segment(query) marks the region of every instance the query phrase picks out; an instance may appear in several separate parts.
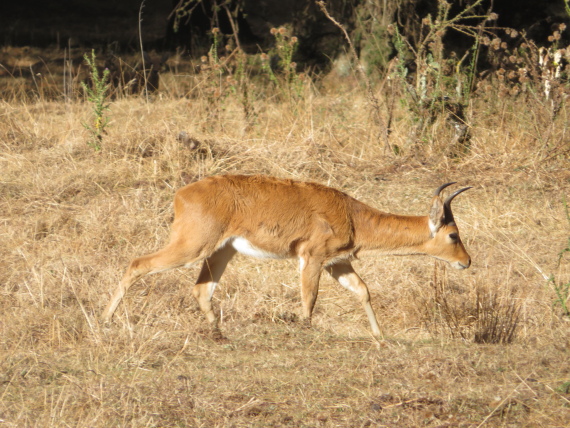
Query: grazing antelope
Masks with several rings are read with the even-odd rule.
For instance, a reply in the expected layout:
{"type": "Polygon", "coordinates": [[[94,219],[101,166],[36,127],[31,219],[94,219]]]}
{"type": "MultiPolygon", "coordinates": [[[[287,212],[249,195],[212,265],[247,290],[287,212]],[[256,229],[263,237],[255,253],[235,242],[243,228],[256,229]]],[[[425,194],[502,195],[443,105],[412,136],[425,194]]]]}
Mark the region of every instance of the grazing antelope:
{"type": "Polygon", "coordinates": [[[298,258],[300,263],[302,306],[304,317],[309,323],[317,296],[321,273],[324,268],[344,287],[356,294],[366,313],[374,336],[380,336],[381,332],[371,304],[368,288],[352,267],[351,261],[364,251],[377,250],[385,254],[403,255],[424,254],[449,262],[454,268],[463,269],[470,267],[471,260],[462,243],[450,206],[453,198],[470,187],[458,190],[443,201],[440,197],[441,190],[454,183],[444,184],[435,191],[429,216],[407,216],[385,213],[368,206],[338,190],[320,184],[260,176],[227,175],[210,177],[188,185],[177,191],[174,200],[175,215],[169,244],[158,252],[133,259],[102,316],[103,321],[109,321],[123,296],[132,284],[145,275],[204,261],[193,294],[217,336],[221,336],[211,302],[213,293],[228,263],[237,252],[259,258],[298,258]]]}

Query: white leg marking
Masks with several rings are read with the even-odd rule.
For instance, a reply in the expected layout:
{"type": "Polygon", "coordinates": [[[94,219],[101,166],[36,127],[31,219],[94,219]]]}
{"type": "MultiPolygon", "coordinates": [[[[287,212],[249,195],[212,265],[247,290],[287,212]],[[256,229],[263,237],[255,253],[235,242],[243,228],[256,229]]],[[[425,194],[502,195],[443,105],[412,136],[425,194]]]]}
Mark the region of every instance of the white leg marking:
{"type": "Polygon", "coordinates": [[[345,276],[340,276],[338,279],[339,284],[345,288],[346,289],[354,293],[356,293],[356,291],[352,286],[350,280],[345,276]]]}
{"type": "Polygon", "coordinates": [[[214,292],[218,284],[218,283],[213,281],[208,283],[208,286],[209,300],[211,300],[214,292]]]}

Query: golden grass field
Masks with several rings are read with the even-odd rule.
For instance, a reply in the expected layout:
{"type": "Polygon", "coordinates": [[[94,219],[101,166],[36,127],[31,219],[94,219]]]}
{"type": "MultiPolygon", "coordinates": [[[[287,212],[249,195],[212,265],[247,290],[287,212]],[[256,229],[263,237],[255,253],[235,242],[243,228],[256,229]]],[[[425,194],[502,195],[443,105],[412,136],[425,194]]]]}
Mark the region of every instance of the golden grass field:
{"type": "Polygon", "coordinates": [[[99,153],[88,146],[89,132],[81,125],[91,119],[89,102],[49,97],[20,97],[18,90],[30,81],[4,76],[2,84],[14,94],[0,103],[0,427],[565,427],[570,425],[570,321],[556,304],[554,288],[570,282],[569,256],[557,260],[570,235],[563,200],[570,197],[568,111],[564,108],[552,122],[548,103],[537,93],[514,97],[474,96],[467,111],[472,136],[468,152],[456,156],[447,149],[452,132],[443,118],[435,121],[422,142],[413,135],[414,123],[408,110],[397,106],[390,141],[399,148],[399,155],[386,153],[364,91],[352,77],[329,76],[295,100],[268,96],[252,99],[255,117],[247,123],[237,98],[228,95],[215,106],[200,91],[204,77],[164,72],[160,91],[148,101],[141,95],[112,100],[107,116],[111,119],[99,153]],[[149,276],[131,288],[108,327],[99,322],[100,315],[131,258],[159,249],[168,240],[174,190],[201,177],[225,173],[258,174],[314,181],[333,186],[381,210],[402,214],[427,215],[433,190],[444,182],[457,181],[459,186],[474,186],[453,201],[454,212],[463,240],[473,260],[470,270],[456,271],[426,257],[385,257],[370,255],[353,264],[368,286],[385,339],[373,339],[363,310],[353,296],[324,274],[310,330],[297,320],[301,310],[297,261],[252,260],[238,255],[229,266],[214,296],[226,342],[211,340],[205,320],[190,293],[200,266],[149,276]],[[479,343],[494,321],[498,325],[491,339],[516,326],[511,343],[479,343]],[[193,142],[178,138],[183,131],[193,142]]]}

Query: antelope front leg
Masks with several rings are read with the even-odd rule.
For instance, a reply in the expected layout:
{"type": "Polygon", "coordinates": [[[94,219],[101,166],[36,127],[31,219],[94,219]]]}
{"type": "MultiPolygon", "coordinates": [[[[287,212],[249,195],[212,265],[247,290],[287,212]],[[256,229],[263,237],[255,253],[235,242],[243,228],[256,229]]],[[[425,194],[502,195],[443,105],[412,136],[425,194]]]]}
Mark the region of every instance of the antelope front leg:
{"type": "Polygon", "coordinates": [[[358,299],[363,306],[366,313],[374,336],[381,338],[382,334],[370,301],[370,296],[369,291],[366,285],[354,270],[350,262],[346,261],[334,264],[327,267],[327,271],[345,288],[355,293],[358,299]]]}
{"type": "Polygon", "coordinates": [[[318,261],[311,259],[300,258],[301,282],[301,292],[303,316],[305,322],[310,326],[313,309],[318,295],[319,282],[322,269],[322,264],[318,261]]]}

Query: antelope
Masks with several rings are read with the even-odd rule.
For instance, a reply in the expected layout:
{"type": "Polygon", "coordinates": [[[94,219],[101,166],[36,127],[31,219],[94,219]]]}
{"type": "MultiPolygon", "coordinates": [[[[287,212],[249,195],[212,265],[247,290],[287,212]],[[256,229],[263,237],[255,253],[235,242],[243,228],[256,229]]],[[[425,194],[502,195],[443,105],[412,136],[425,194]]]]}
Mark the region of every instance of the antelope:
{"type": "Polygon", "coordinates": [[[380,338],[381,332],[372,306],[368,287],[351,266],[351,261],[363,253],[374,249],[388,255],[428,255],[447,262],[456,269],[466,269],[471,265],[471,260],[462,243],[450,206],[452,200],[470,187],[457,190],[444,200],[440,196],[441,191],[455,182],[443,184],[434,193],[429,214],[425,216],[398,215],[382,212],[363,203],[338,190],[319,184],[264,176],[224,175],[210,177],[187,185],[176,192],[174,199],[174,220],[172,225],[170,242],[162,250],[133,259],[102,315],[102,320],[108,323],[128,289],[143,276],[179,267],[187,267],[202,259],[202,266],[193,293],[215,336],[222,337],[211,302],[214,291],[228,263],[237,252],[253,257],[278,259],[299,258],[303,318],[309,325],[317,297],[321,273],[324,269],[342,286],[355,294],[365,310],[373,335],[380,338]]]}

